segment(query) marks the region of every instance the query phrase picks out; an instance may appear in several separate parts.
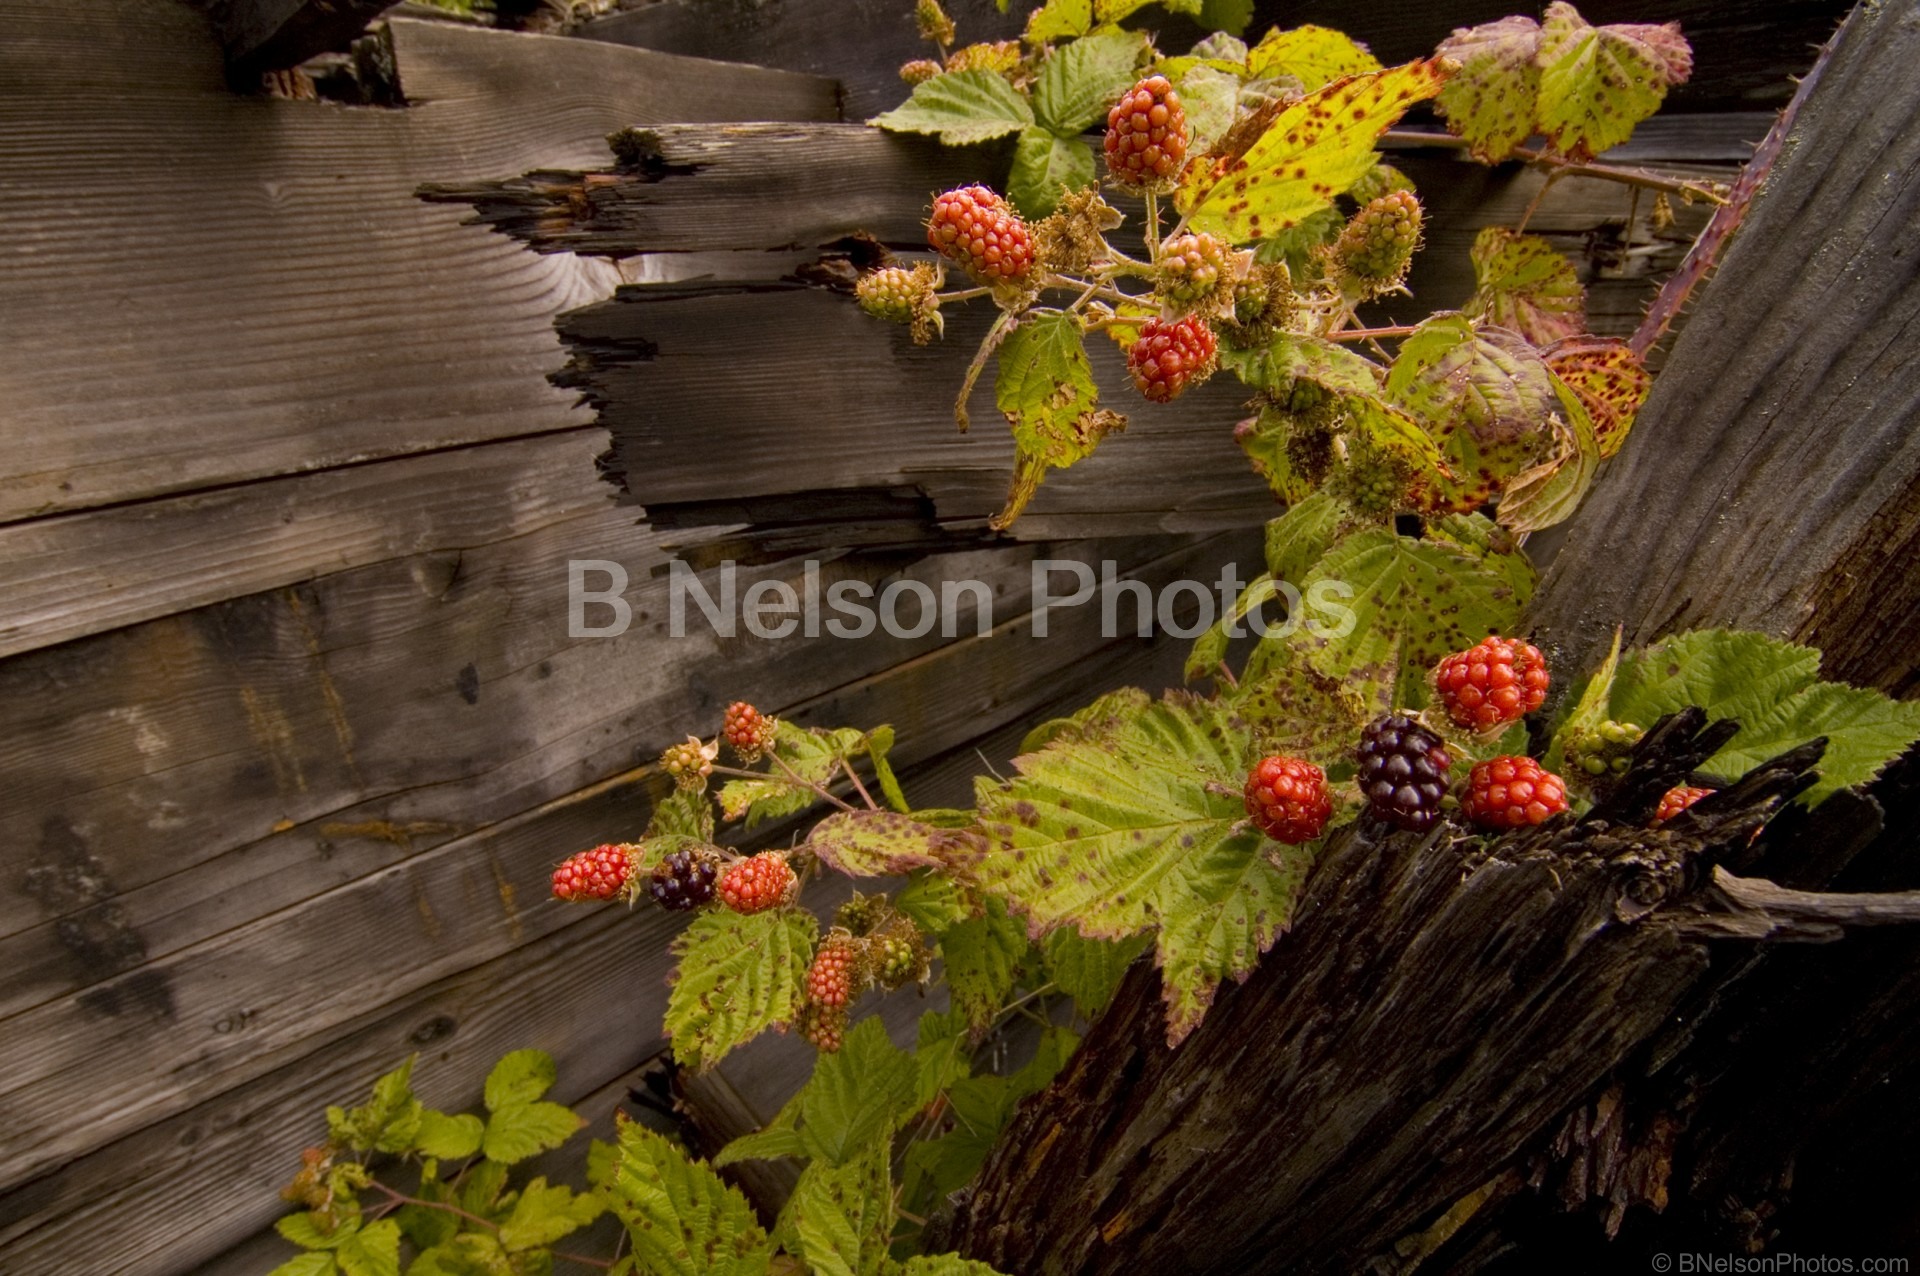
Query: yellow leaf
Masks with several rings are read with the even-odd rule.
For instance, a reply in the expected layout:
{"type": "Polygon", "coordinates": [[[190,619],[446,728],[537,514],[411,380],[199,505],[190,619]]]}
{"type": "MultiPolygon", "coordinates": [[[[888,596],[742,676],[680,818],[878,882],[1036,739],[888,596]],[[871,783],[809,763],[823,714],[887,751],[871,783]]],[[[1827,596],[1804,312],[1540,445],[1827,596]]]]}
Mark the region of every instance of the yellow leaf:
{"type": "Polygon", "coordinates": [[[1381,70],[1381,64],[1366,48],[1341,32],[1315,25],[1306,25],[1289,30],[1272,29],[1249,53],[1247,65],[1252,76],[1259,78],[1288,75],[1299,80],[1303,89],[1312,91],[1346,76],[1381,70]]]}
{"type": "Polygon", "coordinates": [[[1339,80],[1279,110],[1264,130],[1243,150],[1202,158],[1189,166],[1175,195],[1176,207],[1193,227],[1240,242],[1279,234],[1325,207],[1373,168],[1377,138],[1415,103],[1437,95],[1447,76],[1444,63],[1423,60],[1339,80]]]}

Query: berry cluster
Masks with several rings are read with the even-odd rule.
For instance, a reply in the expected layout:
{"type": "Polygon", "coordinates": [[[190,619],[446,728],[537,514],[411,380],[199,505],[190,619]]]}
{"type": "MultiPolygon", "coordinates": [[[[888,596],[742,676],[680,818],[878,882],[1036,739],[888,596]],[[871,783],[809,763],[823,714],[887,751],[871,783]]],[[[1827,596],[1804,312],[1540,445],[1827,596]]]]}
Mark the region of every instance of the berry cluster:
{"type": "Polygon", "coordinates": [[[1478,731],[1490,731],[1517,720],[1543,705],[1550,679],[1544,658],[1537,648],[1524,642],[1491,636],[1472,648],[1443,658],[1435,671],[1435,687],[1451,721],[1459,726],[1478,731]]]}
{"type": "Polygon", "coordinates": [[[983,186],[977,185],[944,192],[934,200],[928,235],[929,245],[983,283],[1017,283],[1026,279],[1033,263],[1033,242],[1028,226],[1000,195],[983,186]]]}
{"type": "Polygon", "coordinates": [[[1139,81],[1110,108],[1104,147],[1108,171],[1117,184],[1139,190],[1167,189],[1178,175],[1186,157],[1189,138],[1186,117],[1181,101],[1165,76],[1154,75],[1139,81]]]}
{"type": "Polygon", "coordinates": [[[1127,350],[1128,368],[1137,389],[1148,401],[1168,403],[1191,385],[1203,382],[1213,372],[1218,341],[1210,325],[1200,316],[1191,315],[1172,320],[1151,317],[1142,324],[1138,338],[1127,350]]]}
{"type": "Polygon", "coordinates": [[[856,979],[861,967],[861,947],[850,936],[830,935],[816,953],[807,975],[807,994],[812,1002],[831,1007],[846,1007],[854,998],[856,979]]]}
{"type": "Polygon", "coordinates": [[[1363,730],[1361,742],[1355,753],[1360,790],[1376,813],[1399,828],[1417,832],[1428,830],[1440,819],[1448,785],[1451,757],[1440,737],[1404,714],[1387,714],[1373,721],[1363,730]]]}
{"type": "Polygon", "coordinates": [[[1474,766],[1461,805],[1462,812],[1477,825],[1496,830],[1539,825],[1555,814],[1568,810],[1564,782],[1557,776],[1545,771],[1535,759],[1523,756],[1500,756],[1474,766]]]}
{"type": "Polygon", "coordinates": [[[1184,233],[1167,240],[1162,246],[1156,277],[1158,290],[1163,300],[1178,308],[1186,309],[1199,306],[1220,292],[1223,279],[1230,279],[1233,261],[1230,245],[1212,235],[1203,233],[1184,233]]]}
{"type": "Polygon", "coordinates": [[[1675,817],[1695,803],[1711,794],[1711,789],[1683,785],[1672,788],[1661,797],[1654,816],[1654,824],[1659,825],[1675,817]]]}
{"type": "Polygon", "coordinates": [[[1254,824],[1268,836],[1283,843],[1300,844],[1320,837],[1333,809],[1323,770],[1307,761],[1284,755],[1271,755],[1260,760],[1247,776],[1244,798],[1246,809],[1254,824]]]}
{"type": "Polygon", "coordinates": [[[1335,266],[1351,278],[1372,285],[1371,292],[1398,285],[1419,246],[1423,216],[1419,201],[1410,190],[1397,190],[1372,199],[1356,213],[1332,247],[1335,266]]]}
{"type": "Polygon", "coordinates": [[[713,857],[687,850],[681,850],[669,854],[655,867],[649,887],[650,896],[661,907],[676,911],[690,910],[709,903],[715,894],[716,863],[713,857]]]}
{"type": "Polygon", "coordinates": [[[723,904],[737,913],[750,914],[781,906],[791,898],[796,886],[795,875],[782,852],[763,852],[733,864],[720,878],[716,890],[723,904]]]}
{"type": "Polygon", "coordinates": [[[733,702],[725,711],[722,734],[742,760],[749,763],[756,761],[772,746],[777,730],[777,720],[762,714],[753,706],[745,702],[733,702]]]}
{"type": "Polygon", "coordinates": [[[630,848],[624,844],[606,844],[569,856],[552,874],[552,893],[555,898],[568,901],[607,901],[618,897],[631,877],[633,865],[630,848]]]}
{"type": "Polygon", "coordinates": [[[835,1006],[809,1000],[803,1006],[794,1025],[800,1036],[822,1053],[836,1053],[841,1049],[848,1022],[848,1013],[845,1006],[835,1006]]]}
{"type": "Polygon", "coordinates": [[[688,791],[703,790],[711,774],[713,763],[718,754],[718,746],[704,744],[696,737],[690,735],[686,741],[668,747],[661,755],[661,766],[674,780],[678,788],[688,791]]]}
{"type": "Polygon", "coordinates": [[[1607,720],[1589,729],[1568,729],[1563,747],[1570,778],[1592,786],[1621,777],[1630,769],[1633,749],[1644,735],[1643,729],[1636,724],[1607,720]]]}

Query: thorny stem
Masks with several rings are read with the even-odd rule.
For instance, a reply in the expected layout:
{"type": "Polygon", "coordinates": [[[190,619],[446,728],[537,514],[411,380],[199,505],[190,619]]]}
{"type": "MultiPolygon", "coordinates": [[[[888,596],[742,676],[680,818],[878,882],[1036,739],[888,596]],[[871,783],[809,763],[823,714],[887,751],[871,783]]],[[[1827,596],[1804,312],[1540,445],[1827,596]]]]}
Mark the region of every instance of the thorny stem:
{"type": "Polygon", "coordinates": [[[939,302],[954,302],[965,301],[982,296],[989,295],[993,290],[987,286],[980,286],[972,288],[934,294],[939,302]]]}
{"type": "Polygon", "coordinates": [[[1149,252],[1149,260],[1157,264],[1160,258],[1162,241],[1159,231],[1159,210],[1157,195],[1150,189],[1144,193],[1146,242],[1149,252]]]}
{"type": "Polygon", "coordinates": [[[1524,233],[1533,216],[1563,172],[1555,170],[1547,173],[1540,187],[1522,214],[1515,229],[1517,233],[1524,233]]]}
{"type": "Polygon", "coordinates": [[[955,421],[963,434],[969,429],[970,423],[966,405],[987,361],[1017,323],[1016,316],[1003,310],[984,338],[968,368],[954,406],[955,421]]]}
{"type": "MultiPolygon", "coordinates": [[[[1674,177],[1643,168],[1574,161],[1529,148],[1516,148],[1509,157],[1555,175],[1589,177],[1679,195],[1687,199],[1702,199],[1715,204],[1725,204],[1727,200],[1718,183],[1674,177]]],[[[1387,130],[1380,139],[1385,145],[1421,146],[1463,149],[1469,145],[1467,141],[1451,134],[1409,130],[1387,130]]]]}
{"type": "MultiPolygon", "coordinates": [[[[500,1232],[500,1225],[450,1204],[425,1200],[407,1195],[377,1180],[373,1180],[369,1184],[389,1197],[389,1208],[410,1205],[446,1212],[486,1228],[495,1233],[500,1232]]],[[[557,1259],[596,1269],[609,1270],[613,1266],[612,1262],[555,1250],[552,1255],[557,1259]]]]}
{"type": "Polygon", "coordinates": [[[1352,329],[1329,335],[1327,339],[1338,342],[1368,341],[1386,338],[1398,338],[1408,336],[1416,330],[1413,325],[1403,325],[1364,329],[1352,329]]]}
{"type": "Polygon", "coordinates": [[[1238,680],[1224,660],[1217,663],[1217,677],[1231,690],[1238,688],[1238,680]]]}
{"type": "Polygon", "coordinates": [[[864,802],[868,810],[879,810],[878,806],[858,776],[849,760],[842,756],[839,763],[856,791],[864,802]]]}
{"type": "Polygon", "coordinates": [[[769,758],[782,768],[785,774],[777,775],[767,772],[759,772],[713,764],[710,771],[716,775],[760,781],[771,781],[804,788],[845,811],[852,811],[857,809],[821,784],[806,779],[794,773],[786,763],[775,754],[768,754],[769,758]]]}

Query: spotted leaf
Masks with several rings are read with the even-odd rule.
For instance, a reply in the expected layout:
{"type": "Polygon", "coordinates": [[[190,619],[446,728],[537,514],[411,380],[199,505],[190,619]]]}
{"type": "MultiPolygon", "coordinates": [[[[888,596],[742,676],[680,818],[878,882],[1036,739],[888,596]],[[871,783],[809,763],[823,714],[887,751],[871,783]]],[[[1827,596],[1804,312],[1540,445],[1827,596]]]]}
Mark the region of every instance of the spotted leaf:
{"type": "Polygon", "coordinates": [[[1545,12],[1536,59],[1540,69],[1536,123],[1557,151],[1576,159],[1588,159],[1628,139],[1636,125],[1657,111],[1670,86],[1686,82],[1692,71],[1692,53],[1677,24],[1624,24],[1595,27],[1586,22],[1572,5],[1556,1],[1545,12]]]}
{"type": "Polygon", "coordinates": [[[1572,264],[1549,240],[1491,225],[1478,232],[1471,253],[1478,288],[1462,312],[1513,331],[1540,347],[1585,330],[1585,293],[1572,264]]]}
{"type": "Polygon", "coordinates": [[[1409,107],[1438,93],[1447,76],[1443,64],[1435,60],[1420,60],[1384,70],[1345,77],[1272,112],[1261,131],[1249,138],[1230,133],[1227,152],[1190,163],[1174,199],[1192,227],[1239,242],[1278,234],[1326,207],[1367,173],[1376,162],[1375,142],[1409,107]]]}
{"type": "Polygon", "coordinates": [[[1610,457],[1620,449],[1650,388],[1652,379],[1640,358],[1625,341],[1616,338],[1576,334],[1554,343],[1542,352],[1546,365],[1582,402],[1591,419],[1600,457],[1610,457]]]}
{"type": "Polygon", "coordinates": [[[1457,29],[1439,47],[1436,55],[1454,62],[1458,69],[1438,95],[1438,106],[1452,132],[1466,140],[1474,156],[1489,163],[1504,159],[1533,133],[1540,75],[1536,60],[1540,44],[1540,25],[1532,18],[1515,16],[1470,28],[1457,29]]]}

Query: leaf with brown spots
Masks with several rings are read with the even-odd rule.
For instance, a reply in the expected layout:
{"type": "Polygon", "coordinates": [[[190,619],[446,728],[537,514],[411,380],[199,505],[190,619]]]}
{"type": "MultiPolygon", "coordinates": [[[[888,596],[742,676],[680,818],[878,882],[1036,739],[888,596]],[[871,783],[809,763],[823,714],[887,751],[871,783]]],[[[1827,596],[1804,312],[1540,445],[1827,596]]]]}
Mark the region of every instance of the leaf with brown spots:
{"type": "Polygon", "coordinates": [[[1650,388],[1651,376],[1627,342],[1618,338],[1581,335],[1561,339],[1541,352],[1548,367],[1579,398],[1590,416],[1601,459],[1618,453],[1650,388]]]}
{"type": "Polygon", "coordinates": [[[1265,129],[1248,145],[1190,163],[1175,194],[1175,205],[1193,228],[1240,242],[1278,234],[1332,203],[1375,165],[1375,142],[1409,107],[1438,93],[1448,74],[1437,60],[1421,60],[1388,69],[1341,78],[1277,111],[1265,129]]]}
{"type": "Polygon", "coordinates": [[[999,349],[995,400],[1011,426],[1017,450],[1015,473],[1005,507],[990,523],[997,530],[1009,526],[1032,497],[1049,468],[1065,468],[1090,455],[1106,434],[1125,429],[1125,416],[1097,408],[1098,393],[1077,319],[1064,313],[1031,317],[1014,328],[999,349]]]}
{"type": "Polygon", "coordinates": [[[980,885],[1023,915],[1034,938],[1068,925],[1087,938],[1119,939],[1152,932],[1168,1005],[1168,1039],[1175,1044],[1197,1024],[1221,978],[1244,978],[1288,922],[1311,848],[1290,848],[1277,866],[1263,852],[1274,848],[1245,826],[1245,804],[1239,795],[1248,763],[1248,742],[1219,705],[1177,694],[1137,711],[1093,742],[1062,741],[1016,759],[1017,778],[980,796],[989,849],[975,871],[980,885]]]}
{"type": "Polygon", "coordinates": [[[1466,140],[1474,157],[1490,164],[1502,160],[1533,133],[1540,73],[1535,60],[1540,44],[1540,25],[1532,18],[1515,16],[1474,27],[1457,29],[1437,49],[1436,56],[1450,60],[1459,67],[1438,96],[1437,105],[1452,132],[1466,140]]]}
{"type": "Polygon", "coordinates": [[[1462,312],[1512,330],[1538,347],[1586,331],[1584,290],[1570,260],[1545,239],[1490,225],[1478,232],[1471,253],[1478,288],[1462,312]]]}
{"type": "Polygon", "coordinates": [[[858,810],[831,814],[815,826],[804,847],[829,868],[853,876],[898,876],[920,867],[960,867],[979,855],[981,840],[972,830],[935,827],[898,812],[879,810],[858,810]]]}
{"type": "Polygon", "coordinates": [[[1500,524],[1519,536],[1555,525],[1570,517],[1589,488],[1599,465],[1600,455],[1592,423],[1580,398],[1555,376],[1551,382],[1562,412],[1553,425],[1561,440],[1560,451],[1552,459],[1510,480],[1499,502],[1498,516],[1500,524]]]}
{"type": "Polygon", "coordinates": [[[1540,68],[1536,123],[1558,152],[1584,161],[1628,139],[1637,124],[1657,112],[1670,86],[1686,82],[1692,71],[1692,53],[1677,24],[1621,24],[1595,27],[1586,22],[1572,5],[1559,1],[1548,6],[1542,26],[1536,60],[1540,68]]]}
{"type": "Polygon", "coordinates": [[[1248,54],[1247,65],[1250,75],[1257,78],[1290,76],[1298,80],[1305,91],[1312,91],[1342,77],[1380,70],[1382,65],[1365,46],[1336,30],[1310,24],[1288,30],[1272,29],[1248,54]]]}

